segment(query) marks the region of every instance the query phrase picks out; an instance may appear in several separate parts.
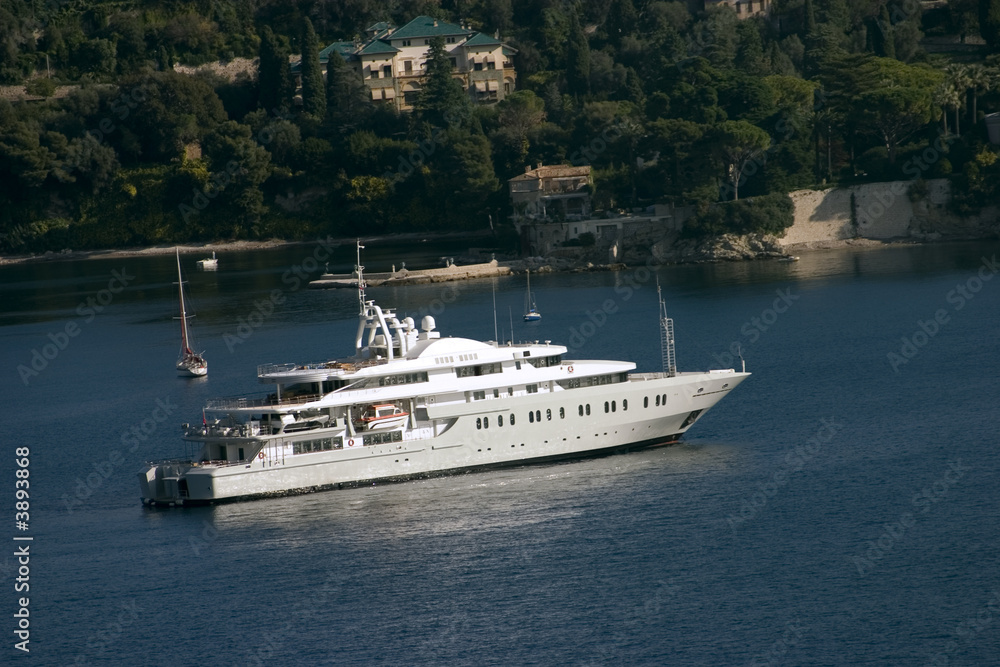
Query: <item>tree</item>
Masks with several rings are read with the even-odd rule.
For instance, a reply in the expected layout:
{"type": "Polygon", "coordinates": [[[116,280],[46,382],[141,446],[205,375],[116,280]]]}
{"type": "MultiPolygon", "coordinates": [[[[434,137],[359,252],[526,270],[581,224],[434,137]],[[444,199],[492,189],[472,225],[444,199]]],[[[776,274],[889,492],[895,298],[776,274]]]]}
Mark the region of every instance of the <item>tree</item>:
{"type": "Polygon", "coordinates": [[[338,128],[344,128],[353,127],[357,119],[366,115],[365,111],[371,103],[364,86],[357,73],[350,69],[338,51],[334,50],[329,55],[327,67],[326,92],[327,123],[338,128]]]}
{"type": "Polygon", "coordinates": [[[570,11],[570,29],[566,52],[566,76],[568,89],[571,94],[580,96],[590,93],[590,74],[591,68],[589,43],[575,11],[570,11]]]}
{"type": "Polygon", "coordinates": [[[306,17],[303,21],[301,56],[301,68],[303,111],[317,118],[324,118],[326,110],[327,102],[322,70],[319,58],[319,51],[318,40],[311,21],[306,17]]]}
{"type": "Polygon", "coordinates": [[[858,101],[862,112],[862,117],[869,132],[879,137],[886,148],[889,163],[894,165],[898,146],[915,131],[930,121],[933,101],[932,92],[939,78],[939,73],[926,68],[910,66],[891,59],[877,58],[870,63],[876,73],[878,85],[861,94],[858,101]]]}
{"type": "Polygon", "coordinates": [[[985,40],[991,51],[996,52],[1000,52],[1000,0],[979,0],[979,22],[980,34],[985,40]]]}
{"type": "Polygon", "coordinates": [[[967,92],[972,86],[972,82],[967,69],[964,65],[956,64],[951,64],[946,67],[944,71],[945,77],[945,84],[954,91],[954,94],[949,94],[948,97],[950,101],[949,107],[954,110],[955,130],[956,135],[961,136],[960,128],[959,113],[960,109],[965,105],[965,100],[967,92]]]}
{"type": "Polygon", "coordinates": [[[471,109],[470,100],[460,85],[453,77],[450,59],[445,49],[444,37],[432,37],[425,66],[426,80],[419,94],[415,107],[415,111],[419,119],[437,127],[443,127],[457,119],[467,118],[471,109]]]}
{"type": "Polygon", "coordinates": [[[738,200],[739,186],[748,168],[762,158],[771,143],[771,139],[767,132],[745,121],[727,121],[721,124],[716,135],[716,143],[718,152],[726,164],[727,177],[732,189],[734,201],[738,200]]]}
{"type": "Polygon", "coordinates": [[[994,87],[994,75],[985,67],[979,64],[973,64],[967,68],[966,73],[968,80],[971,103],[971,120],[974,125],[978,120],[977,100],[981,93],[989,92],[994,87]]]}
{"type": "Polygon", "coordinates": [[[269,27],[265,26],[262,31],[259,53],[259,72],[258,77],[260,107],[271,113],[279,114],[280,110],[289,108],[294,86],[291,76],[288,58],[288,51],[281,42],[274,34],[269,27]]]}

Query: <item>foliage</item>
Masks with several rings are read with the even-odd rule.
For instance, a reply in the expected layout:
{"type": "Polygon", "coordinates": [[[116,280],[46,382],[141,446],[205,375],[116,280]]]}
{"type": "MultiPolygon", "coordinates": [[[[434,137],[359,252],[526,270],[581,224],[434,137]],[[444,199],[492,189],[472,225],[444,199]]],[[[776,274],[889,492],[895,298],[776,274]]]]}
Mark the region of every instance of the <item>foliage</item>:
{"type": "Polygon", "coordinates": [[[783,193],[819,180],[895,178],[930,148],[941,154],[924,177],[951,173],[958,210],[971,211],[998,197],[999,174],[982,142],[981,115],[1000,110],[994,64],[956,65],[928,57],[919,46],[924,30],[973,36],[979,31],[995,51],[1000,33],[1000,0],[950,0],[947,10],[871,0],[812,0],[772,4],[768,19],[748,18],[722,3],[693,16],[682,2],[657,0],[556,3],[533,0],[477,0],[434,2],[267,3],[226,0],[35,2],[8,0],[0,10],[0,82],[26,85],[43,100],[0,104],[0,243],[5,251],[145,243],[272,234],[361,233],[482,227],[509,203],[506,181],[538,162],[591,164],[598,207],[630,207],[659,201],[699,207],[691,228],[698,233],[768,228],[762,208],[784,221],[783,193]],[[378,20],[400,25],[419,14],[472,25],[516,48],[517,90],[495,105],[476,105],[454,80],[445,44],[435,39],[415,114],[399,114],[391,104],[373,102],[358,72],[334,50],[323,82],[317,51],[333,41],[350,41],[378,20]],[[260,57],[259,67],[240,78],[175,73],[172,67],[235,59],[260,57]],[[300,98],[288,61],[291,50],[302,53],[300,98]],[[75,86],[66,98],[53,96],[55,84],[75,86]]]}
{"type": "Polygon", "coordinates": [[[774,194],[765,196],[718,204],[706,207],[684,223],[684,236],[697,238],[728,233],[745,234],[756,233],[782,236],[794,221],[794,204],[787,194],[774,194]]]}

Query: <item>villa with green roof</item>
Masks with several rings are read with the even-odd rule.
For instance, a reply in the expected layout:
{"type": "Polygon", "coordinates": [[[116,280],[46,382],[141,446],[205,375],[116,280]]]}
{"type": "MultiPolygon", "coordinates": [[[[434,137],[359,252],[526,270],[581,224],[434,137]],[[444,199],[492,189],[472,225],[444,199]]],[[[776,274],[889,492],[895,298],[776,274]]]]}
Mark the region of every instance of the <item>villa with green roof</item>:
{"type": "Polygon", "coordinates": [[[392,104],[400,111],[412,110],[425,79],[425,66],[431,38],[441,36],[445,42],[445,49],[451,60],[453,76],[476,103],[495,103],[515,90],[516,76],[511,59],[517,50],[502,43],[498,38],[458,25],[425,16],[419,16],[400,28],[381,21],[369,27],[364,41],[332,43],[320,52],[320,61],[324,72],[329,58],[338,54],[360,75],[373,102],[392,104]]]}

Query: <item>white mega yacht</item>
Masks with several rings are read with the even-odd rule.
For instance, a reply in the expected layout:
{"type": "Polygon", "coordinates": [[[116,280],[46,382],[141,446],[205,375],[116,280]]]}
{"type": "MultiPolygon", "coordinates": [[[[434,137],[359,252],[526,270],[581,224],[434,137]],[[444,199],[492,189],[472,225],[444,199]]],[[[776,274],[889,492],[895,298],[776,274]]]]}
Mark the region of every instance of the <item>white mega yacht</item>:
{"type": "Polygon", "coordinates": [[[401,319],[366,298],[359,246],[358,276],[360,318],[352,357],[309,364],[263,365],[257,369],[260,382],[274,385],[274,391],[263,398],[216,399],[207,403],[201,425],[184,425],[184,439],[201,446],[195,459],[150,462],[139,474],[143,502],[150,505],[186,505],[308,492],[472,470],[586,456],[673,443],[707,411],[750,375],[742,369],[676,373],[673,361],[673,327],[661,302],[661,333],[665,372],[636,374],[634,362],[566,359],[567,347],[546,342],[514,344],[441,337],[433,317],[423,317],[419,330],[411,317],[401,319]]]}

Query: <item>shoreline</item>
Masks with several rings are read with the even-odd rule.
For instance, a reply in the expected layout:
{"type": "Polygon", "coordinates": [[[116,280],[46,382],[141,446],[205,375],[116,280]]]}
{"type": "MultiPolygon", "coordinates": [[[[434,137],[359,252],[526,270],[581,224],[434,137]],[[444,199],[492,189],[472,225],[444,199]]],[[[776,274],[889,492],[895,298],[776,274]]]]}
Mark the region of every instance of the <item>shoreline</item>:
{"type": "MultiPolygon", "coordinates": [[[[169,255],[177,248],[182,255],[217,252],[269,250],[312,244],[318,240],[290,241],[279,239],[270,239],[263,241],[246,240],[162,245],[117,249],[48,251],[40,255],[22,255],[0,256],[0,266],[30,263],[169,255]]],[[[873,239],[858,238],[810,241],[786,245],[781,248],[789,254],[845,249],[872,250],[904,246],[931,245],[960,242],[996,240],[995,237],[938,239],[928,240],[911,238],[873,239]]],[[[471,240],[483,234],[466,233],[430,234],[407,233],[364,237],[363,242],[402,241],[413,239],[454,239],[467,237],[471,240]]],[[[509,266],[520,264],[533,268],[548,264],[565,264],[568,258],[550,256],[502,260],[515,273],[523,271],[523,267],[509,266]]],[[[598,264],[582,260],[570,267],[557,269],[550,266],[550,271],[613,270],[626,266],[627,263],[598,264]]],[[[757,261],[780,258],[756,257],[741,259],[699,259],[691,261],[662,261],[657,264],[697,264],[736,261],[757,261]]],[[[354,244],[354,237],[327,239],[338,245],[354,244]]]]}
{"type": "MultiPolygon", "coordinates": [[[[25,263],[101,259],[166,255],[173,254],[176,247],[182,255],[217,252],[267,250],[314,244],[321,240],[336,245],[354,245],[355,237],[334,237],[328,236],[324,239],[314,239],[299,241],[290,241],[276,238],[260,241],[245,240],[174,244],[168,244],[116,249],[46,251],[44,254],[0,256],[0,266],[25,263]]],[[[433,239],[440,240],[467,238],[471,241],[485,234],[478,232],[430,233],[409,232],[407,233],[366,236],[361,239],[365,242],[399,241],[433,239]]]]}

